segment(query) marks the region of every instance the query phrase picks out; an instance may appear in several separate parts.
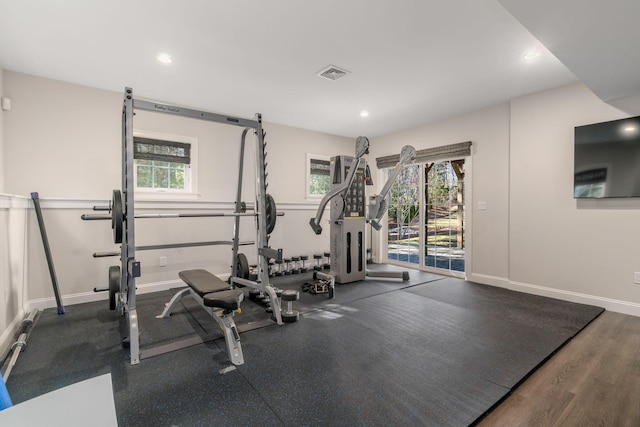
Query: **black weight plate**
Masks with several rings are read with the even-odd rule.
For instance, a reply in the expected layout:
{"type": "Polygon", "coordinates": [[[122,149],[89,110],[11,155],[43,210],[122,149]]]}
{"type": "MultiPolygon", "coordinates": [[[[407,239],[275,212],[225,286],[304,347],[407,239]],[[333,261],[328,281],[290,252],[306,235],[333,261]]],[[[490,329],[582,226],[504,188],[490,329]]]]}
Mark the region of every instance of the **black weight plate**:
{"type": "Polygon", "coordinates": [[[236,276],[241,278],[248,279],[250,273],[248,261],[245,255],[238,252],[236,260],[236,276]]]}
{"type": "Polygon", "coordinates": [[[123,229],[124,215],[122,197],[120,190],[113,190],[112,201],[112,209],[111,213],[112,217],[112,225],[114,240],[115,244],[122,243],[123,235],[123,229]]]}
{"type": "Polygon", "coordinates": [[[281,312],[281,317],[283,322],[286,323],[291,323],[296,322],[299,318],[299,312],[295,310],[294,309],[291,313],[281,312]]]}
{"type": "Polygon", "coordinates": [[[111,266],[109,269],[109,306],[110,310],[116,310],[116,295],[120,290],[121,275],[120,274],[120,266],[111,266]]]}
{"type": "Polygon", "coordinates": [[[266,194],[266,230],[267,234],[271,234],[275,227],[277,215],[277,211],[275,202],[273,198],[270,194],[266,194]]]}

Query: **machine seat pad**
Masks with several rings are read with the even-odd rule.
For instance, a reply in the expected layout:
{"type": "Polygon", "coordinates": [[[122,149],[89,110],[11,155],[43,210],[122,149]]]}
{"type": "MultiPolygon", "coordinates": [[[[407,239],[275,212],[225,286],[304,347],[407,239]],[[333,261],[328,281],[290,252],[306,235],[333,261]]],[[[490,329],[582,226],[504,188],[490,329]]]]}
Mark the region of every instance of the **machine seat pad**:
{"type": "Polygon", "coordinates": [[[206,294],[203,298],[204,305],[208,307],[220,308],[231,311],[239,309],[241,301],[244,299],[244,294],[242,290],[238,289],[231,289],[223,291],[206,294]]]}
{"type": "Polygon", "coordinates": [[[195,269],[191,270],[186,270],[178,273],[179,277],[194,291],[201,297],[203,297],[207,294],[229,290],[233,288],[226,282],[222,280],[208,271],[203,269],[195,269]]]}

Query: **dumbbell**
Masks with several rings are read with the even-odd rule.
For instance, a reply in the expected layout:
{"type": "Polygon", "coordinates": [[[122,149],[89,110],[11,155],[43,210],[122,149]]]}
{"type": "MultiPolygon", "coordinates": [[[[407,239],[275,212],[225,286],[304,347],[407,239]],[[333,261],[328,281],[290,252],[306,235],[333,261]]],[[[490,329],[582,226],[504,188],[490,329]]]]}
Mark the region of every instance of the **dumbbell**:
{"type": "Polygon", "coordinates": [[[249,291],[249,298],[254,301],[262,300],[264,297],[264,292],[260,290],[251,288],[249,291]]]}
{"type": "Polygon", "coordinates": [[[270,259],[269,262],[268,270],[269,272],[269,277],[273,277],[276,275],[275,268],[276,263],[274,259],[270,259]]]}
{"type": "Polygon", "coordinates": [[[298,264],[299,260],[300,262],[300,257],[298,256],[293,256],[291,259],[291,260],[293,264],[291,270],[291,274],[299,274],[300,272],[300,271],[298,264]]]}
{"type": "Polygon", "coordinates": [[[284,290],[281,294],[281,299],[286,302],[286,307],[282,309],[281,313],[282,321],[286,323],[291,323],[296,322],[299,318],[299,312],[293,309],[293,301],[299,300],[299,292],[296,290],[284,290]]]}
{"type": "Polygon", "coordinates": [[[313,267],[314,271],[318,271],[322,270],[322,266],[320,261],[322,258],[323,257],[322,254],[314,254],[313,257],[315,261],[316,259],[316,265],[313,267]]]}
{"type": "Polygon", "coordinates": [[[306,261],[308,261],[309,257],[306,255],[301,255],[300,258],[302,262],[302,268],[301,266],[300,271],[301,273],[305,273],[309,270],[308,269],[306,266],[306,261]]]}
{"type": "Polygon", "coordinates": [[[330,252],[324,252],[324,257],[326,258],[326,262],[323,267],[323,268],[327,270],[331,268],[330,261],[330,252]]]}
{"type": "Polygon", "coordinates": [[[283,260],[281,260],[277,263],[278,267],[278,268],[276,272],[275,271],[275,276],[282,276],[284,275],[283,266],[283,260]]]}
{"type": "Polygon", "coordinates": [[[282,261],[284,261],[285,269],[283,273],[285,274],[283,275],[290,275],[292,274],[290,268],[291,258],[286,258],[282,261]]]}
{"type": "MultiPolygon", "coordinates": [[[[271,302],[268,298],[266,301],[266,306],[265,311],[269,313],[272,313],[273,311],[272,307],[271,302]]],[[[274,286],[274,290],[278,298],[282,298],[281,297],[283,291],[275,287],[274,286]]],[[[264,293],[267,295],[269,294],[264,293]]],[[[264,299],[263,302],[265,302],[264,299]]]]}

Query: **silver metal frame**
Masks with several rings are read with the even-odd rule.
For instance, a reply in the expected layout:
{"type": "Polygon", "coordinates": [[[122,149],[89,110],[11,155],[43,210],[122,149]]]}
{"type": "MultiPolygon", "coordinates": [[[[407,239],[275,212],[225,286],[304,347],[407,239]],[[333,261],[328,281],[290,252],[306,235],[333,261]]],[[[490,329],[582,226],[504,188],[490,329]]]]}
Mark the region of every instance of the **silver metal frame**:
{"type": "Polygon", "coordinates": [[[400,158],[391,173],[385,185],[379,194],[372,196],[372,201],[369,205],[367,218],[376,230],[381,230],[381,225],[379,222],[386,212],[387,205],[386,198],[393,184],[405,165],[414,161],[416,156],[416,149],[408,144],[401,149],[400,158]]]}
{"type": "Polygon", "coordinates": [[[243,354],[239,334],[233,318],[235,311],[227,312],[221,309],[216,309],[206,306],[202,297],[195,292],[192,288],[188,287],[177,292],[168,303],[166,303],[163,312],[155,318],[169,318],[173,310],[184,296],[191,295],[210,316],[214,318],[223,332],[225,339],[229,359],[235,365],[242,365],[244,362],[243,354]]]}
{"type": "MultiPolygon", "coordinates": [[[[256,185],[256,241],[259,259],[259,273],[257,282],[242,280],[242,284],[267,292],[271,296],[273,310],[278,324],[282,324],[279,300],[270,284],[268,271],[270,258],[282,261],[282,250],[273,250],[268,245],[266,213],[266,193],[265,146],[261,115],[256,113],[255,120],[245,119],[160,103],[134,99],[132,88],[125,88],[122,116],[122,192],[124,196],[125,223],[121,249],[121,277],[120,292],[116,294],[117,311],[121,315],[127,314],[129,348],[131,364],[138,364],[140,360],[139,329],[136,305],[136,278],[141,276],[140,262],[135,260],[135,220],[134,209],[133,124],[134,110],[143,110],[187,117],[237,126],[245,127],[242,138],[240,155],[238,196],[235,213],[236,223],[234,230],[232,264],[232,275],[236,274],[236,260],[239,244],[239,217],[245,215],[240,212],[242,174],[245,138],[250,128],[254,130],[256,139],[256,170],[258,177],[256,185]]],[[[232,284],[241,282],[232,276],[232,284]]]]}
{"type": "Polygon", "coordinates": [[[347,193],[352,184],[358,169],[362,161],[362,157],[369,152],[369,140],[363,136],[359,136],[356,141],[355,155],[350,166],[350,172],[343,182],[332,189],[325,195],[321,201],[315,217],[310,219],[310,225],[316,234],[321,234],[322,230],[321,221],[325,208],[329,201],[339,194],[343,196],[347,193]]]}

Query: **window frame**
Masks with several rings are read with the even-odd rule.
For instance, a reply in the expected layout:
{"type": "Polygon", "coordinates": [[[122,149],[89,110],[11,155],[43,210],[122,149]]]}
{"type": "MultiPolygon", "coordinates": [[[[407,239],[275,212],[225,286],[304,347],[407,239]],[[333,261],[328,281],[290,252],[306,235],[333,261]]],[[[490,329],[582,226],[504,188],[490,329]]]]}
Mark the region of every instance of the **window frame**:
{"type": "MultiPolygon", "coordinates": [[[[329,168],[330,166],[331,160],[330,156],[307,153],[305,166],[306,168],[305,172],[306,182],[305,194],[306,200],[320,200],[324,197],[326,193],[318,194],[314,194],[310,193],[311,179],[311,166],[312,160],[319,160],[329,162],[329,168]]],[[[330,178],[329,179],[329,186],[331,186],[330,178]]]]}
{"type": "Polygon", "coordinates": [[[183,143],[190,145],[190,163],[185,165],[185,189],[158,188],[138,187],[138,175],[137,171],[138,159],[133,159],[134,177],[134,190],[137,198],[149,200],[157,199],[166,200],[194,200],[199,197],[198,188],[198,138],[193,136],[170,134],[161,132],[142,130],[134,130],[133,136],[136,137],[183,143]]]}

